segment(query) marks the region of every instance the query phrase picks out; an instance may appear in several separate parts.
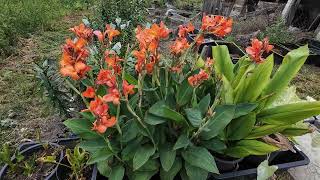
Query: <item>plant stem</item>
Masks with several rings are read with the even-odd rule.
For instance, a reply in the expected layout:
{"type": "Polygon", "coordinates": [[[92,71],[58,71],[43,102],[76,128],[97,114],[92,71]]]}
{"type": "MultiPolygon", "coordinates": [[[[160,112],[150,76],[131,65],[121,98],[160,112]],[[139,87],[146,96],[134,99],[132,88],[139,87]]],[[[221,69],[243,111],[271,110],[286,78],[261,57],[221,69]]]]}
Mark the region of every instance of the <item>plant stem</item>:
{"type": "Polygon", "coordinates": [[[84,96],[83,98],[83,96],[78,89],[74,87],[74,85],[68,80],[70,79],[66,79],[66,82],[68,86],[80,96],[81,96],[81,97],[87,108],[89,108],[89,104],[87,100],[86,100],[84,96]]]}

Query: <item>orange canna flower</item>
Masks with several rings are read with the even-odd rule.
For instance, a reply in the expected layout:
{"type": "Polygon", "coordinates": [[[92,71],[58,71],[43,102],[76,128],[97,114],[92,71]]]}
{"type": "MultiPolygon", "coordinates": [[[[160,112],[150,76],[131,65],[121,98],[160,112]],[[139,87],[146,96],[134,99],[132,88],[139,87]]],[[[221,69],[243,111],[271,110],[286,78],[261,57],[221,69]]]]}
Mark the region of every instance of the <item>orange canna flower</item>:
{"type": "Polygon", "coordinates": [[[266,38],[262,41],[259,41],[259,40],[255,38],[256,39],[252,39],[251,44],[252,45],[246,48],[246,51],[250,58],[257,63],[262,63],[264,60],[264,58],[262,58],[263,53],[265,52],[269,53],[273,48],[273,46],[269,44],[268,38],[266,38]]]}
{"type": "Polygon", "coordinates": [[[112,127],[116,124],[117,120],[116,121],[116,117],[112,116],[110,119],[109,116],[102,116],[100,119],[96,120],[93,124],[92,130],[93,130],[101,134],[105,133],[107,129],[107,128],[112,127]]]}
{"type": "Polygon", "coordinates": [[[181,39],[182,38],[186,37],[187,34],[194,31],[195,29],[195,28],[191,22],[189,22],[188,25],[180,25],[179,28],[178,35],[181,39]]]}
{"type": "Polygon", "coordinates": [[[116,86],[116,78],[114,74],[113,74],[111,70],[109,70],[101,69],[99,73],[98,74],[96,82],[96,84],[98,84],[102,85],[102,84],[106,85],[110,88],[115,88],[116,86]]]}
{"type": "Polygon", "coordinates": [[[86,91],[83,92],[82,95],[87,98],[94,98],[95,96],[95,89],[93,87],[89,86],[88,86],[86,90],[86,91]]]}
{"type": "Polygon", "coordinates": [[[209,79],[209,75],[203,70],[201,69],[199,73],[189,77],[188,80],[189,84],[193,87],[196,87],[200,85],[201,83],[202,85],[202,82],[209,79]]]}
{"type": "Polygon", "coordinates": [[[82,23],[81,24],[72,28],[70,28],[70,31],[74,32],[78,38],[82,38],[87,40],[91,39],[93,35],[93,31],[92,29],[87,27],[82,23]]]}
{"type": "Polygon", "coordinates": [[[204,37],[201,33],[201,35],[196,37],[195,41],[196,41],[197,46],[200,46],[204,41],[204,37]]]}
{"type": "Polygon", "coordinates": [[[175,55],[179,55],[190,46],[188,43],[187,39],[185,38],[180,38],[176,39],[174,43],[170,46],[171,52],[171,53],[175,55]]]}
{"type": "Polygon", "coordinates": [[[233,21],[231,18],[227,18],[222,16],[217,16],[212,15],[208,16],[203,16],[202,20],[202,24],[201,29],[205,32],[211,33],[217,36],[222,37],[223,37],[228,34],[232,31],[232,27],[233,21]]]}
{"type": "Polygon", "coordinates": [[[106,33],[108,34],[108,38],[109,42],[112,42],[113,38],[119,35],[121,33],[119,31],[114,29],[110,24],[107,24],[106,27],[106,33]]]}
{"type": "Polygon", "coordinates": [[[105,116],[108,115],[109,106],[102,101],[101,98],[97,97],[95,99],[90,102],[90,105],[89,110],[95,115],[99,117],[105,116]]]}
{"type": "Polygon", "coordinates": [[[123,89],[123,93],[127,100],[129,94],[130,95],[131,95],[135,93],[134,89],[134,85],[131,85],[125,80],[124,79],[122,85],[123,89]]]}
{"type": "Polygon", "coordinates": [[[119,105],[120,103],[120,95],[119,91],[115,88],[110,88],[108,91],[108,95],[107,93],[104,97],[103,95],[103,101],[106,102],[111,102],[115,105],[119,105]]]}
{"type": "Polygon", "coordinates": [[[105,133],[107,129],[107,126],[105,126],[98,121],[96,120],[93,124],[92,130],[97,132],[101,134],[105,133]]]}
{"type": "Polygon", "coordinates": [[[103,116],[101,119],[102,126],[103,125],[107,127],[113,127],[116,123],[117,121],[115,116],[113,116],[109,118],[107,116],[103,116]]]}

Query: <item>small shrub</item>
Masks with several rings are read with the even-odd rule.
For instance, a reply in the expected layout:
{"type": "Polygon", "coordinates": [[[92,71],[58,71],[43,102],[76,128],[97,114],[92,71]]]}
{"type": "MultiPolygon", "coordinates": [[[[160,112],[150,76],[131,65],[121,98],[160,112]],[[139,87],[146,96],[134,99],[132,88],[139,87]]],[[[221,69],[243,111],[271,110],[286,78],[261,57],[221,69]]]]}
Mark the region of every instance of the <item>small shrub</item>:
{"type": "Polygon", "coordinates": [[[269,37],[270,42],[273,43],[289,43],[294,41],[295,40],[294,35],[293,33],[289,32],[287,27],[283,21],[284,20],[279,19],[273,24],[265,28],[267,29],[259,34],[260,39],[262,37],[269,37]]]}

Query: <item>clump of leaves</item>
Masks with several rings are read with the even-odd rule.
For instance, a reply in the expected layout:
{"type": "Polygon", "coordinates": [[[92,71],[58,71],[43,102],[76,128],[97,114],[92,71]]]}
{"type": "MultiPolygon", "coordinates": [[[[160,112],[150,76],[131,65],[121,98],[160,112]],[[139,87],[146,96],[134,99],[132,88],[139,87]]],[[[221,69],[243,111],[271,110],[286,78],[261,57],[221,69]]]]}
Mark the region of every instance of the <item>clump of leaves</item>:
{"type": "Polygon", "coordinates": [[[261,37],[269,37],[270,42],[273,43],[289,43],[294,41],[295,39],[295,38],[294,34],[289,31],[288,32],[288,28],[285,24],[283,20],[279,19],[273,24],[267,27],[265,31],[260,33],[259,36],[262,40],[263,38],[261,37]]]}

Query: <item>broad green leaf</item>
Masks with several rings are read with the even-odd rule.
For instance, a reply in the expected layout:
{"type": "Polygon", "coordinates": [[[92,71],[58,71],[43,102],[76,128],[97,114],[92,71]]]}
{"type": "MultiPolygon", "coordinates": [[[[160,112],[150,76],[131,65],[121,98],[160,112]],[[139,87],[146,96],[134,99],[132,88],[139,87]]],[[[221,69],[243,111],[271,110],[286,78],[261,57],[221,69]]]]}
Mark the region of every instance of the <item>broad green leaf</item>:
{"type": "Polygon", "coordinates": [[[245,79],[246,76],[248,72],[250,72],[255,66],[249,58],[245,56],[244,56],[240,58],[237,64],[240,67],[237,69],[233,69],[237,71],[235,71],[235,77],[232,82],[232,87],[236,88],[241,80],[241,79],[245,79]]]}
{"type": "Polygon", "coordinates": [[[124,142],[128,142],[132,140],[139,134],[140,130],[140,129],[137,124],[134,120],[130,120],[127,122],[126,123],[122,129],[123,135],[121,137],[121,141],[124,142]]]}
{"type": "Polygon", "coordinates": [[[175,177],[178,173],[182,167],[182,163],[181,158],[177,157],[176,157],[172,166],[168,171],[163,170],[165,169],[160,169],[160,176],[161,180],[174,180],[175,177]]]}
{"type": "Polygon", "coordinates": [[[178,88],[176,96],[176,100],[178,105],[181,106],[185,105],[186,104],[190,101],[192,97],[193,89],[189,84],[187,80],[184,80],[180,86],[178,88]]]}
{"type": "Polygon", "coordinates": [[[239,118],[232,120],[228,127],[227,132],[228,136],[228,140],[239,140],[244,138],[248,136],[252,130],[255,124],[256,120],[256,116],[254,113],[250,113],[250,114],[243,116],[242,116],[239,118]]]}
{"type": "Polygon", "coordinates": [[[183,158],[187,162],[191,165],[213,173],[219,173],[214,159],[210,152],[206,149],[202,147],[190,147],[181,153],[183,158]]]}
{"type": "Polygon", "coordinates": [[[157,159],[152,159],[150,158],[140,169],[139,167],[139,171],[154,171],[156,170],[157,172],[160,166],[160,164],[157,157],[157,159]]]}
{"type": "Polygon", "coordinates": [[[92,124],[89,120],[85,119],[69,119],[63,122],[73,133],[74,133],[85,139],[97,139],[101,137],[96,133],[97,132],[91,130],[92,128],[92,124]]]}
{"type": "Polygon", "coordinates": [[[214,67],[217,73],[221,76],[225,76],[229,82],[232,82],[233,78],[234,78],[233,67],[234,66],[231,60],[227,45],[219,45],[217,46],[212,47],[212,53],[215,60],[215,62],[214,67]]]}
{"type": "Polygon", "coordinates": [[[149,113],[146,113],[144,120],[147,124],[154,125],[162,124],[162,123],[166,122],[167,119],[162,117],[157,116],[149,113]]]}
{"type": "Polygon", "coordinates": [[[80,142],[79,147],[84,149],[85,150],[89,152],[94,152],[99,150],[103,148],[107,148],[108,147],[104,139],[102,138],[98,139],[92,140],[84,140],[80,142]]]}
{"type": "Polygon", "coordinates": [[[110,166],[109,165],[108,161],[104,160],[106,161],[102,161],[95,163],[97,164],[97,168],[100,174],[104,176],[105,177],[109,177],[111,173],[112,170],[110,166]]]}
{"type": "Polygon", "coordinates": [[[206,148],[212,151],[220,153],[223,153],[223,149],[224,151],[227,147],[225,143],[219,139],[218,138],[214,138],[206,141],[202,141],[201,144],[202,145],[206,148]]]}
{"type": "Polygon", "coordinates": [[[307,118],[313,116],[320,114],[320,102],[316,101],[317,102],[302,102],[279,106],[261,111],[257,116],[257,120],[260,122],[271,124],[280,125],[287,125],[294,124],[307,118]]]}
{"type": "Polygon", "coordinates": [[[230,123],[234,116],[236,107],[233,105],[221,105],[223,106],[219,106],[216,108],[216,112],[215,114],[212,118],[208,120],[209,122],[206,128],[209,129],[206,131],[202,131],[200,134],[201,138],[204,140],[208,140],[215,137],[230,123]]]}
{"type": "Polygon", "coordinates": [[[93,123],[95,121],[96,117],[90,112],[79,112],[80,115],[84,118],[88,120],[93,123]]]}
{"type": "Polygon", "coordinates": [[[173,149],[172,145],[168,144],[161,145],[159,149],[160,156],[160,160],[162,167],[165,171],[169,171],[171,168],[175,160],[176,156],[176,151],[174,150],[173,149]]]}
{"type": "Polygon", "coordinates": [[[130,84],[137,85],[138,83],[138,81],[132,76],[128,73],[124,73],[124,79],[130,84]]]}
{"type": "Polygon", "coordinates": [[[236,158],[240,158],[245,157],[251,155],[264,155],[278,150],[279,148],[265,143],[260,141],[254,140],[240,140],[242,141],[238,141],[234,146],[230,147],[227,148],[225,152],[226,154],[227,155],[236,158]]]}
{"type": "Polygon", "coordinates": [[[141,146],[140,143],[141,139],[136,138],[136,139],[133,140],[129,142],[127,146],[121,151],[122,159],[122,160],[127,161],[132,160],[134,156],[137,149],[141,146]]]}
{"type": "Polygon", "coordinates": [[[294,86],[290,86],[281,92],[277,98],[268,108],[271,108],[282,105],[295,103],[303,101],[298,97],[298,95],[296,93],[296,87],[294,86]]]}
{"type": "Polygon", "coordinates": [[[259,104],[253,103],[241,103],[236,105],[235,114],[234,118],[237,118],[241,116],[246,115],[253,111],[258,105],[259,104]]]}
{"type": "Polygon", "coordinates": [[[186,123],[186,119],[179,113],[171,109],[167,106],[163,100],[156,103],[149,109],[149,113],[150,113],[157,116],[165,118],[172,120],[177,123],[186,123]]]}
{"type": "Polygon", "coordinates": [[[300,127],[296,125],[293,125],[287,128],[282,131],[281,130],[281,134],[282,134],[288,137],[301,136],[305,134],[311,133],[313,131],[308,127],[300,127]]]}
{"type": "Polygon", "coordinates": [[[142,146],[136,150],[133,160],[133,169],[136,170],[138,169],[145,164],[148,160],[155,152],[155,150],[153,146],[149,145],[145,145],[143,146],[142,146]]]}
{"type": "Polygon", "coordinates": [[[112,169],[111,173],[109,177],[109,180],[121,180],[123,179],[125,170],[123,166],[119,165],[115,167],[112,167],[112,169]]]}
{"type": "Polygon", "coordinates": [[[197,108],[187,108],[189,109],[185,109],[186,115],[188,119],[192,126],[197,127],[199,127],[201,123],[203,118],[202,119],[202,114],[200,110],[197,108]]]}
{"type": "Polygon", "coordinates": [[[177,150],[178,149],[187,147],[190,143],[190,141],[187,135],[188,134],[181,134],[178,139],[173,148],[173,150],[177,150]]]}
{"type": "Polygon", "coordinates": [[[261,94],[263,90],[267,85],[270,79],[270,76],[272,72],[273,68],[274,61],[273,60],[273,54],[271,54],[262,64],[258,64],[257,66],[246,80],[247,81],[245,89],[243,94],[240,95],[240,100],[239,98],[238,102],[255,102],[256,100],[261,94]]]}
{"type": "Polygon", "coordinates": [[[222,96],[221,94],[223,101],[223,103],[226,104],[233,104],[234,100],[234,90],[230,83],[230,81],[224,76],[222,76],[223,85],[222,96]]]}
{"type": "Polygon", "coordinates": [[[306,60],[309,55],[309,50],[308,45],[304,45],[306,46],[301,46],[300,48],[293,50],[286,55],[283,60],[282,63],[279,68],[270,81],[264,90],[262,95],[264,96],[272,94],[273,96],[270,97],[266,103],[266,106],[270,105],[277,97],[277,95],[287,87],[292,79],[294,78],[300,69],[304,64],[306,60]]]}
{"type": "Polygon", "coordinates": [[[278,168],[278,166],[272,165],[274,166],[269,166],[267,160],[264,161],[258,166],[257,171],[257,180],[267,180],[271,177],[272,177],[274,173],[275,173],[278,168]]]}
{"type": "Polygon", "coordinates": [[[203,115],[205,115],[207,112],[209,108],[210,104],[211,98],[210,94],[207,95],[201,99],[197,107],[198,107],[202,114],[203,115]]]}
{"type": "Polygon", "coordinates": [[[208,171],[205,170],[196,166],[192,166],[190,163],[186,162],[185,163],[185,167],[186,173],[188,177],[189,180],[206,180],[208,176],[208,171]]]}
{"type": "Polygon", "coordinates": [[[157,171],[134,171],[132,177],[130,177],[134,180],[149,180],[159,171],[155,170],[157,171]]]}
{"type": "Polygon", "coordinates": [[[98,162],[107,160],[108,159],[113,156],[113,154],[108,148],[104,148],[97,151],[93,152],[90,153],[90,158],[87,163],[88,164],[94,164],[98,162]]]}
{"type": "Polygon", "coordinates": [[[269,135],[279,132],[280,132],[289,127],[291,126],[286,125],[282,126],[276,125],[263,125],[261,126],[260,126],[253,128],[249,135],[245,138],[248,139],[255,139],[263,137],[269,135]]]}

